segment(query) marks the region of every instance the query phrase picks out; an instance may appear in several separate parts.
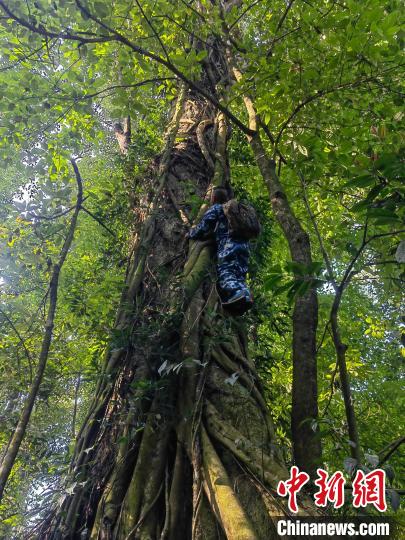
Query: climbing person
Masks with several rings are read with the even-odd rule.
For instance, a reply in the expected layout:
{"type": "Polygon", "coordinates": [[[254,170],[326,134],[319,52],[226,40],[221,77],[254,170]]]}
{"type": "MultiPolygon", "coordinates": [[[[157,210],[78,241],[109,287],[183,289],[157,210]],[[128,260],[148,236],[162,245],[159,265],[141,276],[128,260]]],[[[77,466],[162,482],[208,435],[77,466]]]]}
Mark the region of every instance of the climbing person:
{"type": "Polygon", "coordinates": [[[213,187],[211,194],[211,206],[206,212],[197,226],[191,229],[188,236],[194,240],[202,240],[214,234],[217,251],[217,264],[218,290],[223,307],[233,314],[240,315],[252,307],[253,301],[251,293],[246,283],[246,277],[250,252],[249,241],[260,233],[260,226],[253,207],[244,203],[240,203],[234,199],[229,200],[228,191],[222,187],[213,187]]]}

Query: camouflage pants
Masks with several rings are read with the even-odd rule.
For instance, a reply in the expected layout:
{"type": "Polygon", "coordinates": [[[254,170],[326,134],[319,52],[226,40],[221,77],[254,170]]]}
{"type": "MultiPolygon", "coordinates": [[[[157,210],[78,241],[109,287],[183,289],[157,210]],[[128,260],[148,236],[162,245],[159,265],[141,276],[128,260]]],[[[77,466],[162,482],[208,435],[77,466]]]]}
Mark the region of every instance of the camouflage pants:
{"type": "Polygon", "coordinates": [[[242,291],[248,297],[250,292],[246,284],[246,279],[248,260],[248,254],[243,253],[239,253],[239,257],[235,252],[233,256],[229,256],[224,257],[218,256],[217,272],[218,278],[218,285],[219,291],[222,301],[227,301],[236,293],[242,291]]]}

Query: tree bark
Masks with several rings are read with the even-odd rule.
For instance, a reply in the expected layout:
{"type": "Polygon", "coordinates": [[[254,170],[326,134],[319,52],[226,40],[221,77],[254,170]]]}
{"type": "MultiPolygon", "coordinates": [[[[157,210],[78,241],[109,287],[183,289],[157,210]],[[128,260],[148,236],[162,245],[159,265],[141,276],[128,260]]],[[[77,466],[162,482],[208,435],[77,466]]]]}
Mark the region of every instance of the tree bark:
{"type": "MultiPolygon", "coordinates": [[[[311,289],[303,295],[296,298],[293,313],[293,373],[291,427],[292,431],[294,460],[298,467],[315,478],[317,468],[321,464],[322,454],[321,442],[317,423],[318,411],[316,334],[318,321],[318,303],[316,291],[311,289]]],[[[249,118],[249,128],[255,133],[247,137],[257,164],[268,190],[274,215],[288,243],[292,260],[307,267],[312,263],[310,238],[295,215],[289,203],[283,186],[276,172],[276,164],[267,154],[262,142],[258,128],[258,118],[253,101],[245,94],[244,101],[249,118]]],[[[241,81],[242,75],[229,52],[228,56],[236,82],[241,81]]]]}
{"type": "MultiPolygon", "coordinates": [[[[210,242],[192,242],[187,250],[185,242],[184,216],[190,219],[189,193],[204,198],[211,188],[214,171],[207,166],[206,151],[224,166],[227,130],[222,116],[204,99],[184,87],[180,94],[167,131],[165,149],[155,159],[140,182],[134,214],[137,225],[136,244],[130,264],[113,334],[119,342],[110,347],[92,406],[79,433],[63,500],[47,518],[33,536],[42,540],[83,538],[100,539],[227,539],[231,540],[276,538],[275,520],[288,512],[285,503],[274,495],[278,481],[289,476],[282,459],[254,366],[248,354],[243,324],[222,313],[215,288],[212,261],[213,250],[210,242]]],[[[316,511],[304,496],[306,510],[300,509],[300,516],[316,511]]],[[[212,89],[208,76],[201,83],[212,89]]]]}
{"type": "MultiPolygon", "coordinates": [[[[344,400],[348,430],[351,456],[356,460],[358,467],[361,462],[360,444],[357,426],[357,422],[350,384],[349,375],[347,371],[346,358],[347,345],[342,342],[338,316],[342,298],[345,289],[349,283],[352,275],[351,270],[361,252],[366,244],[366,230],[362,243],[355,257],[351,262],[344,275],[342,282],[338,284],[334,275],[332,265],[326,250],[314,216],[311,210],[306,191],[305,179],[300,171],[299,174],[303,190],[304,201],[315,231],[328,274],[329,280],[335,291],[335,295],[331,310],[329,321],[331,326],[333,343],[336,351],[337,365],[339,369],[341,388],[344,400]]],[[[325,409],[326,411],[330,403],[333,392],[333,379],[332,377],[331,395],[328,404],[325,409]]]]}
{"type": "Polygon", "coordinates": [[[350,384],[349,375],[347,371],[346,360],[346,355],[347,345],[343,343],[341,338],[338,319],[338,313],[343,292],[343,284],[336,289],[333,305],[331,309],[330,319],[333,341],[335,347],[338,366],[339,368],[340,382],[342,393],[344,400],[347,423],[351,456],[356,460],[358,466],[360,466],[361,460],[360,445],[355,411],[350,384]]]}

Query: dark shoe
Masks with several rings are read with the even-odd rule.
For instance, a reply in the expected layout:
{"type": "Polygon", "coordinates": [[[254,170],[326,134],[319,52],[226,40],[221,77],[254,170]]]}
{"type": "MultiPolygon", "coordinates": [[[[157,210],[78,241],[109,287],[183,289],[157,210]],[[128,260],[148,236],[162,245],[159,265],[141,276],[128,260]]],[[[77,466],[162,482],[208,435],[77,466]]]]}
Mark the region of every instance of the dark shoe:
{"type": "Polygon", "coordinates": [[[243,291],[238,291],[227,301],[222,303],[223,306],[227,306],[236,302],[237,302],[246,297],[246,293],[243,291]]]}
{"type": "Polygon", "coordinates": [[[229,315],[234,316],[240,316],[247,312],[253,305],[253,301],[251,296],[248,297],[244,294],[236,300],[231,303],[226,303],[222,304],[223,307],[229,315]]]}

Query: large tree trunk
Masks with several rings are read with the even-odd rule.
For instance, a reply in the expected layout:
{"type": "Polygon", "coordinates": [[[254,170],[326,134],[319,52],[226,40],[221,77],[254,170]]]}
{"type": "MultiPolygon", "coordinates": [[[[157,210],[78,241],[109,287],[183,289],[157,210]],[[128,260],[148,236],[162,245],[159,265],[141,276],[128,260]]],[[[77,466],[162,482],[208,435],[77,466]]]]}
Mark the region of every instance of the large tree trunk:
{"type": "MultiPolygon", "coordinates": [[[[208,154],[221,160],[223,169],[226,159],[218,156],[226,147],[226,125],[210,104],[183,88],[179,96],[167,133],[165,147],[142,179],[135,209],[138,234],[113,334],[115,342],[109,350],[93,403],[78,436],[66,494],[53,514],[48,517],[37,534],[40,539],[78,538],[217,539],[276,539],[275,517],[288,513],[284,501],[273,497],[278,480],[289,477],[282,461],[253,362],[249,357],[243,324],[221,312],[213,278],[212,247],[209,242],[194,242],[186,249],[184,224],[191,194],[206,197],[214,171],[207,164],[208,154]]],[[[209,77],[200,84],[211,85],[209,77]]]]}

